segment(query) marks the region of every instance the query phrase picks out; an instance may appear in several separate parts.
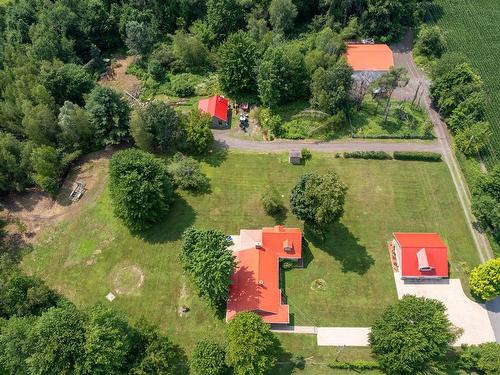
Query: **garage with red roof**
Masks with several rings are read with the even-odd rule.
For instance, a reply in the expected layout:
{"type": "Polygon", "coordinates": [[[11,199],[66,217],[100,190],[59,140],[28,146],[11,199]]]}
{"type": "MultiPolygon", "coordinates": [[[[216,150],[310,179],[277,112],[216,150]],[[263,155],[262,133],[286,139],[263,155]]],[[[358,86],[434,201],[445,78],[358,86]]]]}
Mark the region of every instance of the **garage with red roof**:
{"type": "Polygon", "coordinates": [[[298,228],[287,228],[283,226],[276,226],[259,230],[241,230],[239,236],[232,236],[233,243],[232,250],[238,262],[238,266],[232,277],[232,284],[230,288],[226,314],[226,320],[230,320],[236,313],[243,311],[252,311],[260,315],[266,323],[289,324],[289,306],[284,302],[280,286],[280,259],[300,260],[302,256],[302,231],[298,228]]]}
{"type": "Polygon", "coordinates": [[[229,100],[220,95],[216,95],[205,99],[201,99],[198,104],[198,109],[203,112],[211,115],[212,117],[214,126],[226,126],[228,122],[229,114],[229,100]]]}
{"type": "Polygon", "coordinates": [[[403,279],[410,278],[428,279],[431,278],[447,278],[449,274],[448,263],[448,249],[441,238],[437,233],[405,233],[397,232],[393,234],[394,238],[394,244],[399,270],[403,279]]]}

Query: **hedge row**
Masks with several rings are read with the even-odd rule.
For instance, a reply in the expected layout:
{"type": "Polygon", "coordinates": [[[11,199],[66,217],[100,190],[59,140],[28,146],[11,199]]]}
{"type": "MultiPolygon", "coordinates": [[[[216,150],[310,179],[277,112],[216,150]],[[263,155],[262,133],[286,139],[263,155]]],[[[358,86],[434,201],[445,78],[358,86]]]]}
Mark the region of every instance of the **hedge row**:
{"type": "Polygon", "coordinates": [[[356,151],[354,152],[345,152],[344,154],[344,158],[370,159],[384,160],[388,160],[393,159],[391,155],[386,152],[382,151],[356,151]]]}
{"type": "Polygon", "coordinates": [[[328,367],[335,369],[344,369],[349,370],[356,371],[375,370],[380,368],[377,362],[371,361],[358,360],[356,361],[349,362],[337,361],[333,361],[328,364],[328,367]]]}
{"type": "Polygon", "coordinates": [[[427,135],[390,135],[386,134],[378,135],[364,135],[354,134],[353,133],[352,138],[357,139],[413,139],[430,140],[435,139],[435,136],[431,134],[427,135]]]}
{"type": "Polygon", "coordinates": [[[442,158],[441,154],[432,152],[400,152],[396,151],[393,155],[395,160],[410,160],[425,161],[438,162],[442,160],[442,158]]]}

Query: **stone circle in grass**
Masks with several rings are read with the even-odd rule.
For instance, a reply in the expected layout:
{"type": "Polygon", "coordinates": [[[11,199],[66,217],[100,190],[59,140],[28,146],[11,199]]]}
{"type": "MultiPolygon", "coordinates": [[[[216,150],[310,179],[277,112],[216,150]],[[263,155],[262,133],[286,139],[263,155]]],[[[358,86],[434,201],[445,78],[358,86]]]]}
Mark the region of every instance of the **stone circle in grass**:
{"type": "Polygon", "coordinates": [[[325,280],[320,278],[312,281],[311,285],[311,289],[315,291],[322,291],[326,290],[327,286],[327,284],[325,280]]]}
{"type": "Polygon", "coordinates": [[[119,295],[132,295],[136,293],[142,287],[144,280],[144,273],[138,266],[130,265],[119,268],[114,271],[113,279],[113,283],[114,291],[119,295]]]}

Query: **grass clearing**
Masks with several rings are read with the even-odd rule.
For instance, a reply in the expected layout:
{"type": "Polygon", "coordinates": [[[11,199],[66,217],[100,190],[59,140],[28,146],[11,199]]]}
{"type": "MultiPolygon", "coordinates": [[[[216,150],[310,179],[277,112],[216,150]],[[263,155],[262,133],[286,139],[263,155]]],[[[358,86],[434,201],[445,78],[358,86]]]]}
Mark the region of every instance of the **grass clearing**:
{"type": "Polygon", "coordinates": [[[500,34],[500,2],[488,0],[436,0],[435,3],[439,6],[434,13],[434,18],[437,24],[442,28],[445,33],[449,51],[461,53],[467,57],[483,79],[488,97],[486,118],[491,123],[494,135],[490,140],[488,160],[490,165],[500,160],[500,76],[498,72],[498,62],[500,58],[500,44],[497,39],[500,34]]]}
{"type": "MultiPolygon", "coordinates": [[[[331,228],[324,242],[315,240],[306,232],[305,269],[295,269],[285,272],[285,289],[294,322],[303,325],[342,326],[369,326],[386,306],[397,299],[386,243],[393,231],[438,231],[450,248],[451,277],[466,278],[463,265],[475,266],[479,261],[446,165],[442,163],[335,159],[333,155],[313,154],[313,158],[302,166],[289,166],[286,154],[230,153],[224,156],[214,155],[203,163],[203,170],[211,180],[211,194],[196,196],[182,193],[163,222],[141,236],[134,236],[113,216],[108,188],[95,202],[74,216],[43,232],[33,252],[26,256],[22,265],[25,270],[46,280],[48,284],[66,295],[80,307],[86,307],[97,302],[108,303],[104,296],[117,288],[114,284],[117,268],[131,266],[137,267],[145,274],[142,285],[129,294],[118,295],[111,305],[127,313],[132,321],[144,317],[158,326],[189,353],[195,342],[204,337],[222,340],[225,326],[196,294],[183,276],[178,260],[181,233],[189,226],[196,225],[202,228],[217,228],[229,234],[237,234],[240,228],[257,228],[276,224],[272,218],[265,215],[260,203],[260,194],[268,183],[274,185],[287,203],[292,187],[303,172],[335,169],[349,187],[344,218],[331,228]],[[311,284],[319,278],[326,282],[321,290],[311,290],[311,284]],[[179,308],[183,304],[191,309],[185,316],[179,316],[179,308]]],[[[312,337],[282,335],[284,347],[295,354],[335,358],[336,348],[317,348],[312,337]]],[[[291,226],[302,225],[289,211],[284,224],[291,226]]],[[[137,283],[137,277],[122,281],[128,284],[137,283]]]]}

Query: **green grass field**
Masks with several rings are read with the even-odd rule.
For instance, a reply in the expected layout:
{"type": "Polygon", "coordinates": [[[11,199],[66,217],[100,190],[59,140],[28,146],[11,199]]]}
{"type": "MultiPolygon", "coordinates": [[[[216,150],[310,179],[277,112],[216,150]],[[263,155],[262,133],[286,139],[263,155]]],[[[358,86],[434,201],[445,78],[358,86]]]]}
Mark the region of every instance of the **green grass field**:
{"type": "Polygon", "coordinates": [[[488,161],[492,163],[500,161],[500,76],[498,72],[498,63],[500,59],[500,44],[498,38],[500,34],[500,2],[492,0],[436,0],[435,3],[442,9],[433,13],[437,23],[445,32],[449,51],[462,53],[467,57],[480,74],[484,82],[488,94],[487,113],[487,118],[491,123],[494,133],[489,146],[489,154],[488,161]]]}
{"type": "MultiPolygon", "coordinates": [[[[82,308],[97,302],[107,303],[105,295],[119,286],[128,294],[119,295],[111,305],[127,313],[132,321],[142,317],[160,326],[162,330],[189,352],[195,342],[204,337],[222,339],[225,325],[195,294],[183,276],[178,260],[181,233],[191,225],[207,228],[217,228],[229,234],[237,234],[240,228],[258,228],[275,224],[274,220],[264,214],[260,204],[260,195],[266,184],[273,184],[288,200],[291,189],[301,174],[310,170],[326,171],[334,168],[349,187],[344,218],[331,228],[324,242],[314,240],[306,233],[305,268],[285,272],[285,289],[295,324],[333,326],[369,326],[386,306],[397,299],[386,243],[393,231],[438,231],[450,247],[451,277],[466,277],[463,271],[479,262],[446,165],[442,163],[354,160],[337,159],[332,156],[317,154],[304,166],[289,166],[286,154],[230,153],[224,156],[216,155],[202,164],[211,181],[211,192],[207,195],[195,196],[183,193],[163,222],[142,236],[134,236],[113,216],[108,190],[72,217],[45,231],[32,252],[23,261],[23,269],[46,280],[48,284],[63,293],[82,308]],[[135,289],[139,276],[123,277],[123,268],[137,266],[144,274],[143,285],[135,289]],[[326,290],[311,290],[311,283],[317,279],[326,280],[326,290]],[[190,306],[190,312],[185,317],[179,317],[178,308],[182,305],[190,306]]],[[[319,365],[307,367],[304,373],[320,375],[323,363],[337,356],[337,348],[316,348],[314,337],[281,335],[285,350],[313,358],[319,365]]],[[[289,213],[285,221],[288,226],[302,225],[289,213]]],[[[362,349],[362,358],[370,357],[368,349],[362,349]]]]}

